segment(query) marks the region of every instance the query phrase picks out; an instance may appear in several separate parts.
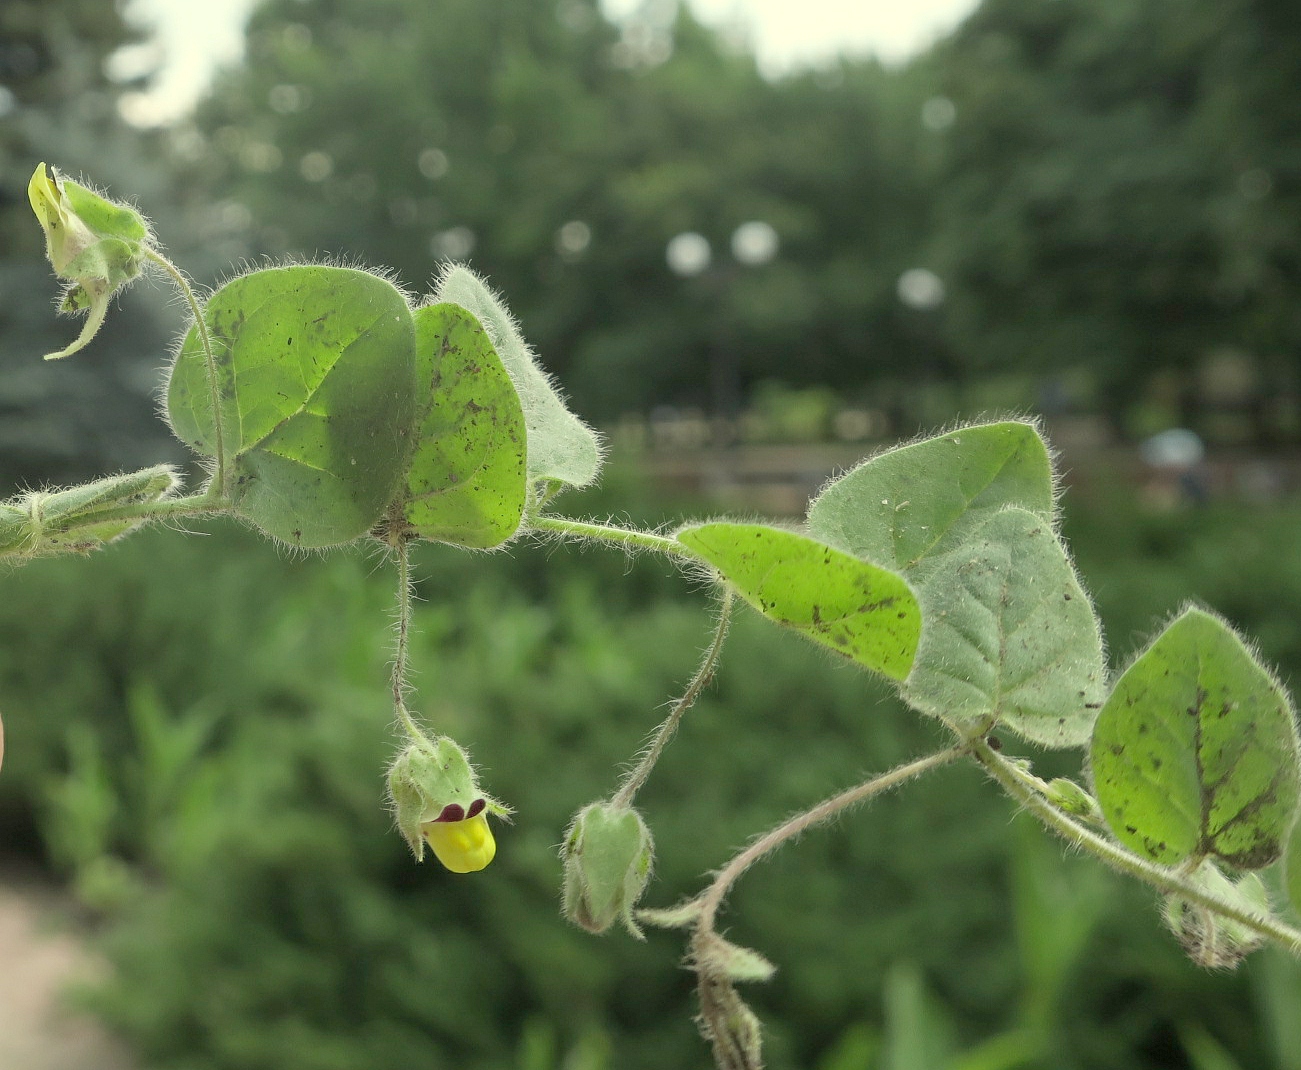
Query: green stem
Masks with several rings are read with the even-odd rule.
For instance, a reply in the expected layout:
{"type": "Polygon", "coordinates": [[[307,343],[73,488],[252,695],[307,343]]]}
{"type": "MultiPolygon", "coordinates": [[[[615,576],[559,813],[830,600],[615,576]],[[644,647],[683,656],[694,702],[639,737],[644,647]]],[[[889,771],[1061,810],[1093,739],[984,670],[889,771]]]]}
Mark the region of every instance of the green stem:
{"type": "Polygon", "coordinates": [[[1166,868],[1135,855],[1120,845],[1098,834],[1058,808],[1045,798],[1022,770],[995,751],[982,739],[974,739],[969,744],[970,753],[1006,791],[1051,830],[1076,847],[1088,852],[1118,871],[1238,923],[1295,954],[1301,956],[1301,931],[1279,921],[1224,902],[1189,882],[1180,870],[1166,868]]]}
{"type": "Polygon", "coordinates": [[[612,525],[580,521],[559,517],[542,515],[530,517],[527,522],[532,530],[549,532],[573,539],[592,540],[627,549],[646,549],[695,562],[700,560],[677,540],[641,530],[623,528],[612,525]]]}
{"type": "Polygon", "coordinates": [[[734,595],[730,588],[724,588],[717,622],[712,642],[684,693],[658,728],[652,742],[642,755],[634,769],[629,773],[612,801],[612,807],[629,807],[645,782],[674,734],[685,712],[693,706],[701,693],[713,678],[730,621],[734,595]]]}
{"type": "Polygon", "coordinates": [[[400,538],[393,547],[398,566],[397,603],[397,634],[395,654],[391,674],[391,687],[395,713],[402,728],[413,743],[426,743],[426,737],[415,721],[407,707],[405,698],[408,691],[409,661],[409,645],[412,616],[413,591],[410,572],[409,542],[400,538]]]}
{"type": "Polygon", "coordinates": [[[222,498],[227,496],[225,447],[222,423],[217,368],[210,335],[201,307],[193,290],[183,272],[159,252],[146,246],[145,255],[171,277],[189,306],[191,311],[204,353],[213,419],[216,472],[213,482],[222,498]]]}
{"type": "Polygon", "coordinates": [[[969,750],[967,745],[957,745],[903,764],[853,787],[784,822],[763,835],[730,861],[718,874],[700,898],[700,912],[696,932],[698,936],[713,931],[715,917],[732,885],[753,865],[785,843],[812,827],[826,821],[852,806],[897,787],[924,773],[953,761],[969,750]]]}
{"type": "Polygon", "coordinates": [[[73,530],[77,528],[115,521],[147,521],[177,517],[217,514],[229,511],[231,504],[228,500],[218,497],[210,489],[198,494],[118,506],[81,514],[72,519],[64,530],[73,530]]]}

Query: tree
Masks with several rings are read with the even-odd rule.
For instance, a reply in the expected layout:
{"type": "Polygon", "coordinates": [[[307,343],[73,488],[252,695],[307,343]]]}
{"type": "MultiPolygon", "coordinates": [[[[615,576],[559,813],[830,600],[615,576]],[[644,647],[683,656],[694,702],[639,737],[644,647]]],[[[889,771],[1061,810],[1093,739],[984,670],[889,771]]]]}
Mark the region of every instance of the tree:
{"type": "Polygon", "coordinates": [[[1011,363],[1044,371],[1085,364],[1100,374],[1112,410],[1118,412],[1157,368],[1175,369],[1185,385],[1185,416],[1195,408],[1194,372],[1214,347],[1249,347],[1261,357],[1294,350],[1301,341],[1294,312],[1293,224],[1283,206],[1295,189],[1297,59],[1270,4],[1249,0],[1228,4],[1129,4],[1104,0],[1068,0],[1048,5],[1022,0],[989,0],[952,37],[921,62],[956,108],[932,229],[931,252],[951,288],[946,328],[972,374],[1011,363]]]}

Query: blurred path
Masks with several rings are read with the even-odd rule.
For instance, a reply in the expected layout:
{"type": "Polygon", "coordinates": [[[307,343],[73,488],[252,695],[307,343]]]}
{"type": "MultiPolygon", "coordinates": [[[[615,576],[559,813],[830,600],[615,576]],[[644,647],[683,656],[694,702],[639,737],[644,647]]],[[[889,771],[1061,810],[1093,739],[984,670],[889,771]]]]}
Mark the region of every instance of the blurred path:
{"type": "Polygon", "coordinates": [[[59,995],[70,982],[95,977],[99,968],[85,948],[68,932],[56,893],[9,874],[0,874],[0,1070],[131,1070],[132,1064],[125,1051],[90,1018],[64,1006],[59,995]]]}

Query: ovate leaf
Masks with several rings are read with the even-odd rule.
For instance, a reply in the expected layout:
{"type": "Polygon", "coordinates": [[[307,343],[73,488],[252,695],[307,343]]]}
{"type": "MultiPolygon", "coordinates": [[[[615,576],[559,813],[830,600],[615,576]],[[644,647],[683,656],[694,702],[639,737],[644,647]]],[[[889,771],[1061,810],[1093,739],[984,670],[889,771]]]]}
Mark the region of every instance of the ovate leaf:
{"type": "Polygon", "coordinates": [[[219,417],[234,477],[230,489],[238,512],[268,533],[294,545],[313,547],[347,542],[369,531],[396,493],[412,448],[418,395],[413,321],[402,294],[387,281],[360,270],[321,266],[298,266],[257,271],[234,280],[214,293],[205,310],[218,371],[220,414],[214,418],[202,344],[196,328],[187,334],[172,370],[167,396],[168,415],[178,436],[203,455],[215,457],[215,428],[219,417]]]}
{"type": "Polygon", "coordinates": [[[1279,684],[1223,621],[1204,610],[1189,609],[1168,626],[1122,675],[1098,718],[1090,750],[1097,798],[1111,828],[1123,843],[1154,861],[1172,866],[1195,854],[1218,857],[1237,869],[1258,869],[1277,859],[1297,810],[1299,787],[1297,736],[1289,699],[1279,684]]]}
{"type": "Polygon", "coordinates": [[[795,532],[755,524],[713,523],[683,529],[676,538],[719,570],[738,592],[764,615],[795,630],[861,664],[894,679],[903,680],[911,666],[920,630],[920,618],[915,597],[901,577],[795,532]]]}
{"type": "Polygon", "coordinates": [[[483,324],[520,397],[528,436],[528,473],[530,480],[555,481],[581,487],[594,481],[600,468],[601,454],[598,436],[569,410],[543,370],[502,301],[474,273],[458,265],[448,270],[438,285],[436,299],[440,302],[451,302],[468,310],[483,324]]]}
{"type": "Polygon", "coordinates": [[[953,548],[994,513],[1012,505],[1050,521],[1054,505],[1052,471],[1047,449],[1034,424],[1011,421],[970,426],[878,454],[825,488],[808,510],[809,533],[868,561],[907,574],[953,548]]]}
{"type": "Polygon", "coordinates": [[[445,303],[422,307],[415,312],[417,362],[426,400],[419,424],[417,445],[406,478],[403,514],[412,534],[427,539],[478,548],[498,546],[518,530],[526,499],[526,431],[519,397],[481,324],[461,306],[445,303]]]}
{"type": "Polygon", "coordinates": [[[1034,742],[1059,748],[1085,744],[1104,695],[1105,667],[1099,625],[1058,537],[1042,515],[1014,508],[994,514],[963,543],[931,560],[918,592],[924,625],[914,666],[902,693],[916,708],[958,725],[1001,724],[1034,742]]]}

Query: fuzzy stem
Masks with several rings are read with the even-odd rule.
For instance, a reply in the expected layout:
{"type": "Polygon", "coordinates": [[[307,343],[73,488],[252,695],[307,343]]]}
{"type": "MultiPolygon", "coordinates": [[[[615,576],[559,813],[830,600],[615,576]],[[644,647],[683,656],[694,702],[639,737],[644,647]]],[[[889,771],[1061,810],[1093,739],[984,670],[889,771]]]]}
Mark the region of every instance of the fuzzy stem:
{"type": "Polygon", "coordinates": [[[969,751],[1004,790],[1052,831],[1074,846],[1088,852],[1118,871],[1148,884],[1164,893],[1176,895],[1213,913],[1232,920],[1297,955],[1301,955],[1301,931],[1272,918],[1226,903],[1189,882],[1182,870],[1166,868],[1142,858],[1081,824],[1047,800],[1016,766],[991,748],[982,738],[970,741],[969,751]]]}
{"type": "Polygon", "coordinates": [[[635,529],[622,528],[614,525],[587,522],[552,516],[535,516],[528,519],[527,524],[532,530],[551,532],[566,538],[592,540],[626,548],[642,548],[693,561],[699,560],[686,547],[674,539],[635,529]]]}
{"type": "Polygon", "coordinates": [[[732,885],[754,864],[786,842],[854,805],[899,786],[907,781],[953,761],[970,749],[967,745],[957,745],[904,764],[874,777],[824,801],[767,832],[729,862],[718,874],[699,900],[701,907],[696,931],[697,937],[713,931],[715,917],[732,885]]]}
{"type": "Polygon", "coordinates": [[[730,588],[724,588],[713,639],[690,683],[669,714],[658,728],[651,744],[625,779],[610,805],[616,808],[627,808],[631,805],[637,793],[644,784],[675,732],[685,712],[693,706],[701,693],[713,678],[730,622],[734,596],[730,588]]]}
{"type": "Polygon", "coordinates": [[[121,520],[126,521],[138,520],[143,522],[178,517],[218,514],[229,510],[231,502],[213,496],[210,490],[198,494],[116,506],[83,514],[75,518],[64,530],[121,520]]]}
{"type": "Polygon", "coordinates": [[[170,276],[190,308],[204,353],[213,419],[216,472],[210,492],[217,499],[224,499],[227,495],[225,446],[220,407],[220,395],[216,363],[210,335],[201,307],[193,290],[183,272],[158,251],[145,247],[145,255],[170,276]]]}
{"type": "Polygon", "coordinates": [[[409,662],[409,643],[411,627],[413,592],[410,570],[409,553],[409,542],[405,539],[400,539],[392,546],[398,566],[397,601],[397,637],[391,675],[391,688],[395,713],[403,730],[412,742],[421,743],[426,742],[426,738],[407,708],[405,698],[408,688],[409,662]]]}

